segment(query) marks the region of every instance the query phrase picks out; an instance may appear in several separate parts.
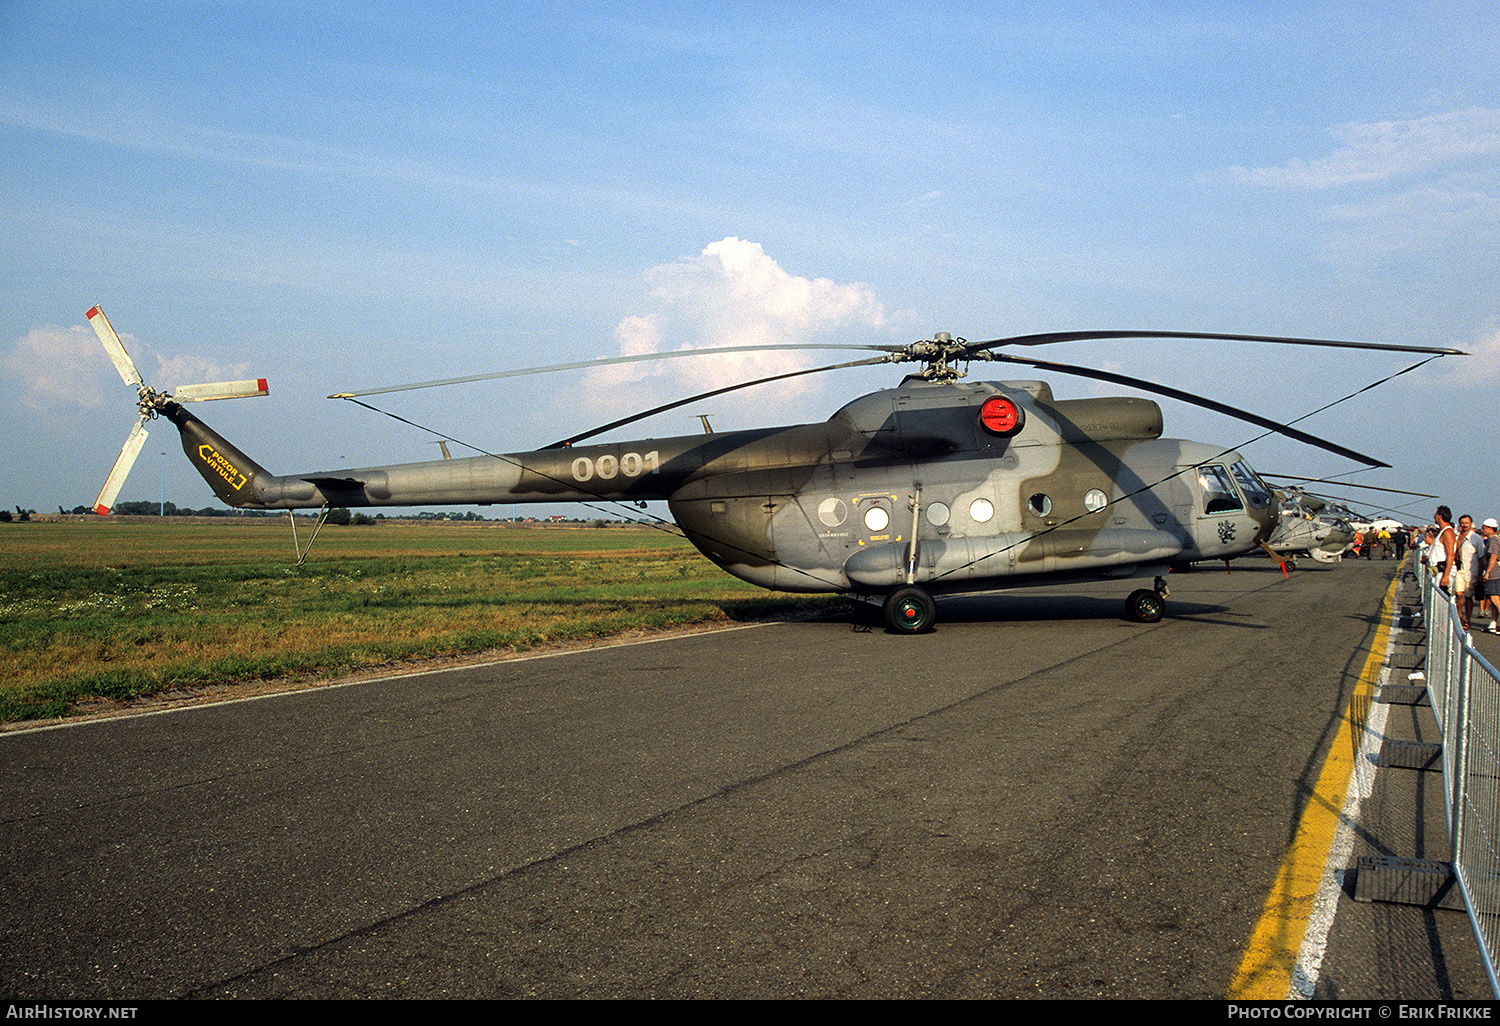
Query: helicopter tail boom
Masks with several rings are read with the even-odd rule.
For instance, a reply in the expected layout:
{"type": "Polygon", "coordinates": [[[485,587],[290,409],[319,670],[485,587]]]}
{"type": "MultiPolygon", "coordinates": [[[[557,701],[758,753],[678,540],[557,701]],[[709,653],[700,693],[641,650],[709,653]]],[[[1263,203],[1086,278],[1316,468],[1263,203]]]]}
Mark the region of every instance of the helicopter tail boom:
{"type": "Polygon", "coordinates": [[[176,402],[164,402],[156,410],[179,428],[184,453],[217,496],[229,506],[254,509],[316,509],[322,507],[366,507],[647,500],[665,498],[681,483],[682,474],[701,464],[701,459],[680,460],[684,450],[696,450],[704,436],[657,440],[642,451],[618,445],[456,458],[422,462],[284,475],[272,474],[176,402]]]}

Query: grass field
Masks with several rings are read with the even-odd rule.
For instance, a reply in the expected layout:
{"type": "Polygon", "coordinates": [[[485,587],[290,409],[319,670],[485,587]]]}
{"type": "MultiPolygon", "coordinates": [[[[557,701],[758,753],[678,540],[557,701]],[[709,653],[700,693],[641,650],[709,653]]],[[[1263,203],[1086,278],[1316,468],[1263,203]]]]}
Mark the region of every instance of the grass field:
{"type": "Polygon", "coordinates": [[[760,618],[828,603],[826,597],[776,596],[729,577],[704,559],[680,536],[648,528],[426,522],[324,527],[306,564],[298,568],[286,520],[86,519],[80,522],[0,524],[0,722],[62,716],[171,691],[284,679],[307,681],[406,660],[521,650],[642,631],[760,618]]]}

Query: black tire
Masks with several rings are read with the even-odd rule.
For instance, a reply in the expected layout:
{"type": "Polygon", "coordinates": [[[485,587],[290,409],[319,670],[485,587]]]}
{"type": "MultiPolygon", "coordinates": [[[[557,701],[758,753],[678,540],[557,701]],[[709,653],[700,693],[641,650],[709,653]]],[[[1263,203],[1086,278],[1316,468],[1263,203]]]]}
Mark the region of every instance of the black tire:
{"type": "Polygon", "coordinates": [[[901,634],[919,634],[931,630],[936,621],[936,605],[931,596],[921,588],[912,586],[895,589],[887,598],[883,606],[884,620],[889,630],[901,634]]]}
{"type": "Polygon", "coordinates": [[[1126,618],[1139,623],[1157,623],[1165,616],[1165,601],[1155,590],[1141,589],[1131,593],[1125,602],[1126,618]]]}

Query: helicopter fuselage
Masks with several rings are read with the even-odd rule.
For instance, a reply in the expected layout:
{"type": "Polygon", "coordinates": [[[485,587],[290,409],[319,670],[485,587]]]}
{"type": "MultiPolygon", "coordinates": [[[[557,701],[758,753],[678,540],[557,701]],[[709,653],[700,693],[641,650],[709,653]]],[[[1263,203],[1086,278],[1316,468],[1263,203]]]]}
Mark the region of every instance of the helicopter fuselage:
{"type": "Polygon", "coordinates": [[[663,500],[692,544],[729,573],[763,587],[794,592],[837,592],[872,598],[914,584],[934,594],[1078,579],[1161,575],[1173,564],[1237,556],[1260,546],[1275,525],[1268,492],[1236,453],[1196,442],[1163,438],[1160,407],[1139,397],[1055,400],[1045,382],[934,383],[913,376],[897,387],[855,399],[823,423],[631,441],[283,476],[270,474],[174,402],[159,411],[179,427],[186,453],[220,498],[232,506],[260,509],[663,500]]]}

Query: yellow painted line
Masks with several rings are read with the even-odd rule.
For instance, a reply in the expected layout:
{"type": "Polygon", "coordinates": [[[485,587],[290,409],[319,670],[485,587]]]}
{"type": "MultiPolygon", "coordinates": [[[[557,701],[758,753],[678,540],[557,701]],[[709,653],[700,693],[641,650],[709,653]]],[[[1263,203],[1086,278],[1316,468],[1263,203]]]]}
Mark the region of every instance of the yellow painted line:
{"type": "Polygon", "coordinates": [[[1357,684],[1323,764],[1317,782],[1240,963],[1226,995],[1229,1000],[1284,1000],[1290,995],[1292,975],[1323,879],[1361,740],[1356,737],[1355,710],[1368,708],[1385,656],[1398,575],[1393,580],[1382,605],[1379,626],[1357,684]]]}

